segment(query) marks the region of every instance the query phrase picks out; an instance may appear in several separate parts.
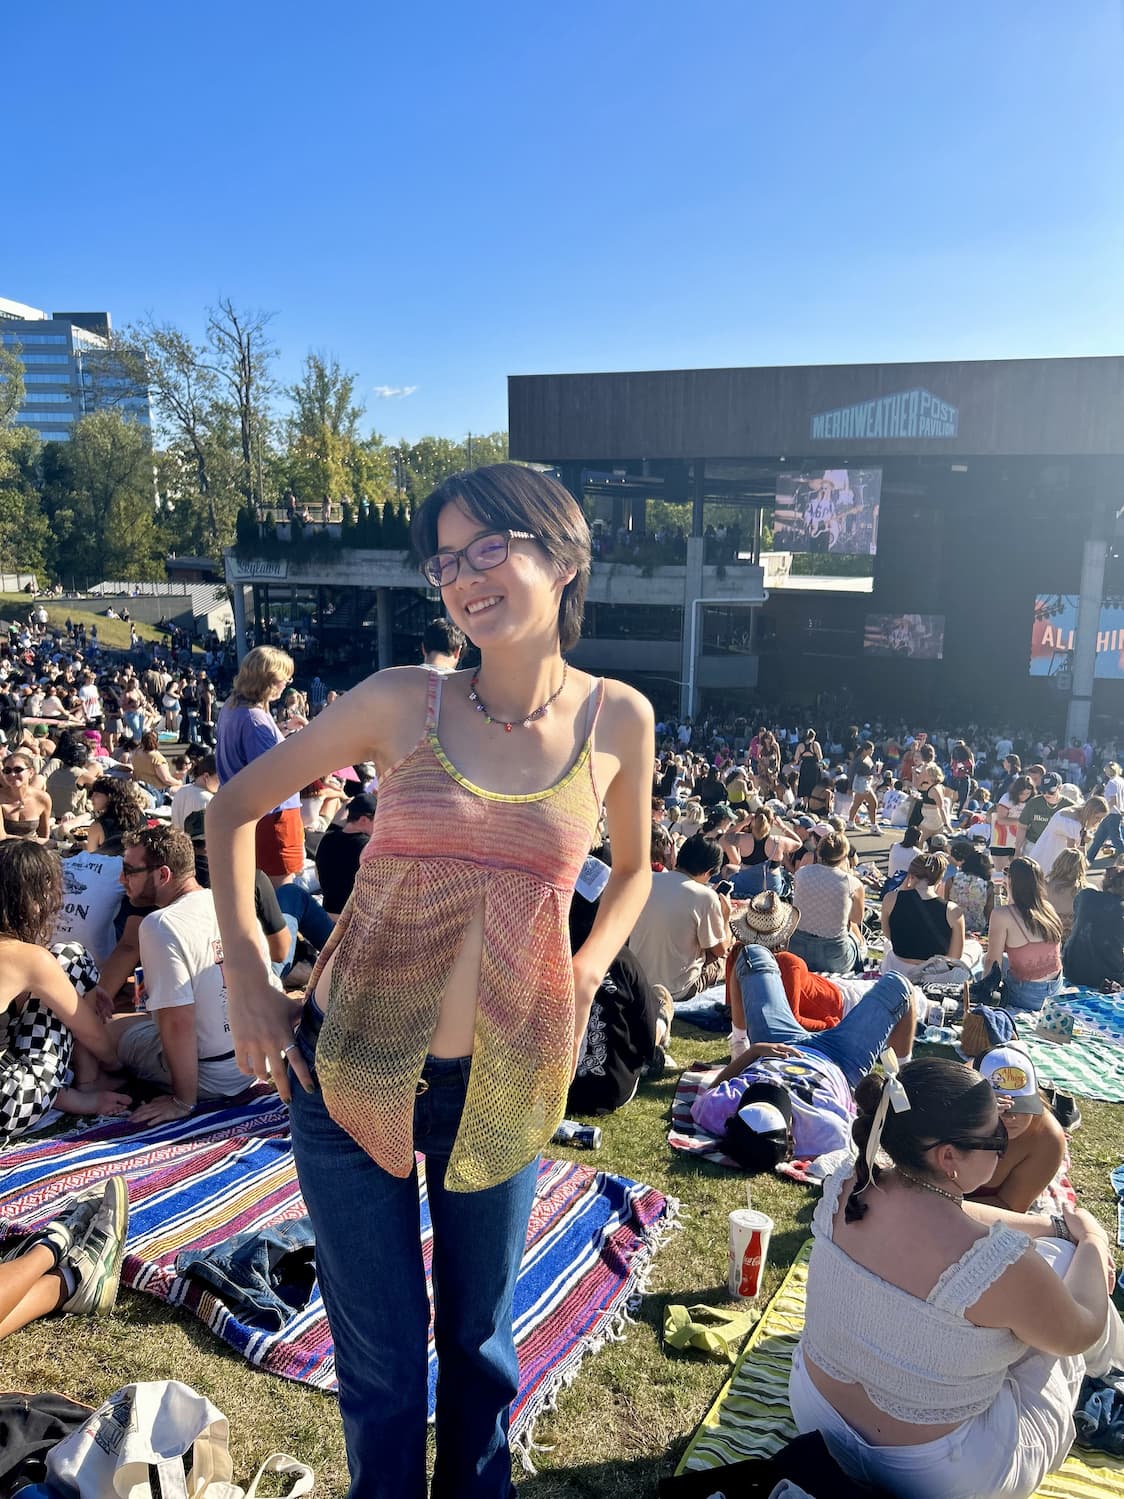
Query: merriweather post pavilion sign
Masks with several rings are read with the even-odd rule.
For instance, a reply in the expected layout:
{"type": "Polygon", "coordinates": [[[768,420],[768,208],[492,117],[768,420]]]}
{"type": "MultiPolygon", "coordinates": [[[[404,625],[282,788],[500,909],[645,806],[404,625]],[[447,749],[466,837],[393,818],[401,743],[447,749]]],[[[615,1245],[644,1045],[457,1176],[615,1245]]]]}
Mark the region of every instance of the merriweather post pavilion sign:
{"type": "Polygon", "coordinates": [[[959,408],[922,389],[915,389],[878,398],[814,415],[811,419],[811,438],[815,440],[842,439],[944,439],[958,436],[959,408]]]}

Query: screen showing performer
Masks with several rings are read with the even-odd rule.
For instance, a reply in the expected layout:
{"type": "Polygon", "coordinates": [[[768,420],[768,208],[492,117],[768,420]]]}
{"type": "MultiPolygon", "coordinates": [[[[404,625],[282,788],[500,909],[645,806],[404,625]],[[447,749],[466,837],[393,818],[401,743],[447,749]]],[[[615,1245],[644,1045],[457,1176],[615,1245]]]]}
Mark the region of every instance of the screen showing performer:
{"type": "Polygon", "coordinates": [[[830,469],[819,471],[778,475],[774,524],[774,548],[781,551],[821,552],[845,555],[875,555],[876,549],[882,473],[881,469],[830,469]]]}

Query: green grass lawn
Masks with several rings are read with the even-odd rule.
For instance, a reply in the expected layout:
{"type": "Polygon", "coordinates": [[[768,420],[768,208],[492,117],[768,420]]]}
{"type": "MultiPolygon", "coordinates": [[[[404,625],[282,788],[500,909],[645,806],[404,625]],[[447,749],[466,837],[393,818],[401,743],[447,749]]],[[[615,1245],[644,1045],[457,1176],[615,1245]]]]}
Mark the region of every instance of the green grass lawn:
{"type": "MultiPolygon", "coordinates": [[[[128,604],[128,600],[106,599],[104,603],[92,605],[86,600],[80,608],[74,600],[37,598],[21,593],[0,593],[0,619],[26,621],[28,611],[41,605],[47,609],[49,628],[62,631],[68,617],[75,626],[84,622],[88,633],[96,624],[99,643],[105,648],[127,652],[130,645],[130,630],[128,621],[106,619],[102,611],[111,605],[116,609],[128,604]]],[[[154,626],[141,621],[134,621],[138,635],[144,642],[163,642],[167,637],[154,626]]]]}
{"type": "MultiPolygon", "coordinates": [[[[556,1412],[540,1421],[536,1439],[548,1448],[537,1456],[537,1476],[516,1475],[520,1493],[536,1499],[636,1499],[654,1493],[658,1478],[672,1471],[690,1435],[726,1379],[729,1367],[694,1354],[664,1353],[659,1335],[668,1302],[726,1303],[727,1213],[745,1202],[745,1177],[671,1153],[665,1140],[675,1077],[643,1085],[635,1101],[601,1122],[604,1143],[599,1153],[556,1152],[654,1185],[681,1202],[680,1229],[670,1236],[655,1261],[646,1296],[625,1338],[588,1357],[574,1385],[560,1395],[556,1412]]],[[[316,1468],[318,1497],[344,1494],[346,1473],[335,1399],[252,1369],[194,1320],[141,1295],[125,1291],[113,1316],[99,1321],[49,1319],[23,1330],[4,1343],[7,1386],[30,1391],[54,1389],[95,1404],[122,1384],[138,1378],[178,1377],[208,1395],[230,1417],[237,1479],[245,1483],[256,1464],[274,1449],[288,1450],[316,1468]]],[[[1082,1202],[1102,1219],[1115,1242],[1116,1218],[1108,1172],[1120,1158],[1120,1108],[1083,1102],[1084,1125],[1072,1139],[1073,1177],[1082,1202]]],[[[764,1293],[771,1295],[808,1230],[815,1191],[776,1177],[757,1177],[752,1182],[753,1199],[776,1223],[764,1293]]],[[[686,1027],[672,1039],[674,1054],[682,1065],[698,1058],[717,1061],[725,1055],[723,1040],[686,1027]]]]}

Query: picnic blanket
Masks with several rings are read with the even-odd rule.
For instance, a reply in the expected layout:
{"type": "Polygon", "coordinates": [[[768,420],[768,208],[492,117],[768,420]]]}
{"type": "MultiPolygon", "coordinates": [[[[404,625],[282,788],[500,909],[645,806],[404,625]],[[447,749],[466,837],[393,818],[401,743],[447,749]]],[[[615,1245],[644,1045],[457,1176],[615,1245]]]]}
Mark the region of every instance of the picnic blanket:
{"type": "MultiPolygon", "coordinates": [[[[204,1249],[233,1235],[305,1214],[292,1156],[287,1110],[272,1091],[240,1103],[215,1106],[139,1134],[125,1122],[112,1122],[82,1133],[31,1140],[3,1156],[0,1209],[8,1234],[27,1232],[49,1221],[58,1198],[118,1173],[127,1176],[130,1198],[130,1223],[123,1272],[124,1284],[189,1311],[257,1368],[332,1392],[336,1387],[331,1337],[317,1288],[306,1306],[275,1332],[242,1323],[212,1291],[174,1272],[175,1257],[186,1249],[204,1249]]],[[[522,1378],[511,1421],[513,1443],[529,1468],[534,1421],[574,1377],[584,1356],[618,1335],[643,1288],[653,1255],[677,1216],[678,1204],[649,1186],[566,1160],[543,1160],[515,1297],[515,1330],[522,1378]]],[[[429,1276],[431,1227],[423,1189],[421,1242],[429,1276]]],[[[436,1362],[431,1338],[429,1374],[430,1416],[434,1408],[436,1362]]]]}
{"type": "MultiPolygon", "coordinates": [[[[748,1340],[731,1377],[689,1443],[676,1471],[712,1469],[741,1460],[771,1456],[797,1434],[788,1403],[787,1388],[793,1352],[803,1326],[808,1263],[811,1239],[800,1250],[781,1285],[748,1340]]],[[[1035,1499],[1124,1499],[1124,1460],[1076,1448],[1059,1469],[1046,1478],[1035,1499]]]]}
{"type": "Polygon", "coordinates": [[[1055,996],[1055,1003],[1072,1015],[1076,1023],[1083,1031],[1119,1047],[1124,1047],[1124,993],[1110,994],[1084,987],[1065,988],[1055,996]]]}
{"type": "Polygon", "coordinates": [[[674,1006],[674,1022],[686,1022],[706,1031],[727,1032],[730,1026],[730,1014],[726,1002],[726,988],[723,980],[688,1000],[677,1001],[674,1006]]]}
{"type": "Polygon", "coordinates": [[[679,1078],[671,1109],[671,1125],[668,1136],[669,1146],[694,1157],[738,1171],[743,1169],[738,1162],[724,1152],[715,1137],[699,1128],[691,1116],[691,1108],[699,1092],[705,1089],[723,1068],[719,1066],[682,1073],[679,1078]]]}
{"type": "Polygon", "coordinates": [[[1024,1045],[1033,1062],[1040,1084],[1053,1086],[1061,1092],[1093,1100],[1116,1103],[1124,1101],[1124,1048],[1097,1036],[1079,1036],[1072,1042],[1061,1044],[1042,1040],[1025,1027],[1020,1032],[1020,1044],[1024,1045]]]}

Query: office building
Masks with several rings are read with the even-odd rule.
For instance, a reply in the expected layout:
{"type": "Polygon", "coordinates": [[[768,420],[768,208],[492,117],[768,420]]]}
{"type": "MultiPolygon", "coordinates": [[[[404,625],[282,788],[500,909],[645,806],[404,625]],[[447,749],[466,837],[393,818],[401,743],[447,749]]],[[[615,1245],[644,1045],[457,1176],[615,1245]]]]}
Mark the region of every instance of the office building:
{"type": "Polygon", "coordinates": [[[112,350],[110,315],[106,312],[48,312],[0,297],[0,344],[17,353],[24,367],[25,397],[15,416],[15,424],[35,430],[43,441],[69,441],[80,418],[96,410],[110,408],[151,430],[150,400],[146,386],[138,386],[112,350]]]}

